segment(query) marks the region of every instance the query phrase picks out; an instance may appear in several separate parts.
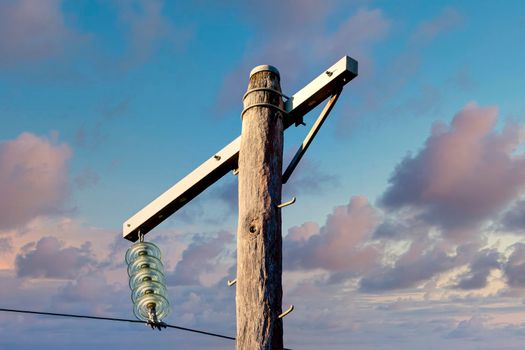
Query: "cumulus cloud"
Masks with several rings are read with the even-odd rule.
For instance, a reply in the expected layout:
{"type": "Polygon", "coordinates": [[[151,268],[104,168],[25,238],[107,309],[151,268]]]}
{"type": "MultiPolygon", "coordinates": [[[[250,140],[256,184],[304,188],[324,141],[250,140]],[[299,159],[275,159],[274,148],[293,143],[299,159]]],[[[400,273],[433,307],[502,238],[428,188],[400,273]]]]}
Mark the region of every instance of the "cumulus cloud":
{"type": "Polygon", "coordinates": [[[514,203],[504,214],[500,222],[501,229],[515,233],[521,234],[525,233],[525,200],[522,199],[514,203]]]}
{"type": "Polygon", "coordinates": [[[306,241],[319,232],[320,228],[318,224],[314,222],[306,222],[299,226],[295,226],[289,229],[286,238],[287,241],[306,241]]]}
{"type": "Polygon", "coordinates": [[[74,280],[68,281],[52,299],[58,310],[77,310],[81,309],[85,312],[100,315],[108,314],[111,315],[125,314],[124,311],[130,312],[132,307],[132,301],[126,297],[131,293],[128,287],[109,282],[101,271],[91,271],[84,274],[78,275],[74,280]]]}
{"type": "MultiPolygon", "coordinates": [[[[374,229],[373,238],[381,241],[409,243],[409,249],[389,263],[363,275],[359,283],[360,290],[364,292],[375,292],[416,287],[454,268],[467,267],[467,271],[456,278],[453,287],[462,290],[474,290],[486,287],[491,271],[502,268],[502,254],[495,249],[479,249],[485,245],[486,223],[497,221],[499,214],[519,197],[525,184],[525,157],[515,152],[525,137],[521,126],[509,123],[500,131],[496,130],[497,109],[493,107],[479,107],[474,104],[468,104],[455,115],[450,125],[436,123],[422,149],[415,155],[408,155],[399,163],[389,181],[390,184],[378,202],[384,210],[383,221],[374,229]]],[[[520,280],[514,270],[520,251],[519,246],[504,267],[510,285],[520,280]]],[[[521,205],[519,201],[506,215],[504,222],[507,227],[521,226],[520,215],[521,205]]]]}
{"type": "Polygon", "coordinates": [[[205,273],[215,268],[220,263],[220,259],[224,253],[226,246],[232,242],[233,235],[225,231],[221,231],[215,236],[209,236],[202,234],[196,235],[186,250],[182,254],[182,258],[177,264],[173,272],[167,275],[168,284],[173,286],[194,285],[201,285],[201,276],[205,273]]]}
{"type": "Polygon", "coordinates": [[[71,149],[65,144],[58,144],[51,140],[28,133],[24,133],[14,140],[0,142],[0,199],[0,229],[5,229],[17,227],[26,223],[37,216],[55,214],[61,211],[67,195],[68,178],[67,163],[71,155],[71,149]]]}
{"type": "Polygon", "coordinates": [[[523,129],[517,125],[509,124],[500,132],[494,130],[497,119],[497,109],[493,107],[479,107],[474,104],[469,104],[456,114],[450,126],[440,123],[436,123],[422,150],[415,156],[409,155],[397,166],[389,181],[390,184],[380,200],[382,207],[390,211],[411,210],[427,223],[444,228],[444,234],[457,234],[459,229],[476,227],[482,222],[491,218],[511,203],[522,190],[525,184],[525,159],[513,153],[524,139],[523,129]]]}
{"type": "MultiPolygon", "coordinates": [[[[497,222],[500,212],[520,198],[525,184],[525,157],[517,151],[525,136],[521,126],[509,122],[500,130],[496,129],[497,109],[492,107],[484,108],[469,104],[456,114],[450,125],[436,123],[422,149],[414,156],[408,155],[396,168],[390,180],[390,184],[378,201],[383,211],[372,206],[363,198],[353,198],[348,206],[336,207],[323,226],[310,222],[291,228],[284,241],[285,268],[296,270],[322,269],[329,272],[328,282],[335,283],[357,278],[359,291],[369,293],[418,288],[442,276],[453,289],[466,291],[486,288],[493,270],[503,270],[510,285],[520,285],[520,247],[516,246],[507,264],[501,252],[494,248],[486,248],[489,223],[497,222]],[[456,276],[446,274],[460,268],[467,270],[456,276]]],[[[518,202],[505,216],[507,227],[522,227],[522,203],[518,202]]]]}
{"type": "Polygon", "coordinates": [[[521,288],[525,287],[525,243],[515,243],[511,248],[511,253],[507,261],[503,265],[503,269],[507,282],[510,287],[517,287],[521,288]]]}
{"type": "Polygon", "coordinates": [[[30,243],[22,247],[16,257],[15,262],[18,277],[41,278],[71,279],[92,268],[96,262],[92,256],[91,245],[88,241],[79,247],[64,247],[64,244],[55,237],[51,236],[47,236],[42,238],[37,242],[30,243]]]}
{"type": "Polygon", "coordinates": [[[456,286],[456,288],[467,290],[479,289],[487,286],[489,276],[491,271],[495,269],[499,269],[501,264],[500,262],[501,254],[495,249],[483,249],[474,257],[469,265],[469,271],[461,276],[456,286]]]}
{"type": "Polygon", "coordinates": [[[458,254],[452,255],[440,245],[432,245],[431,241],[424,239],[413,241],[409,249],[396,260],[393,266],[385,266],[375,270],[365,275],[359,282],[359,290],[365,292],[381,292],[387,290],[404,289],[414,287],[438,274],[448,270],[458,265],[458,259],[465,256],[458,254]]]}
{"type": "Polygon", "coordinates": [[[314,269],[319,268],[334,272],[343,271],[356,273],[367,271],[377,263],[380,253],[377,247],[371,244],[367,244],[378,221],[376,210],[372,207],[364,197],[353,197],[348,205],[336,207],[328,217],[326,223],[315,233],[316,226],[308,223],[301,226],[292,228],[284,241],[284,267],[290,269],[314,269]]]}

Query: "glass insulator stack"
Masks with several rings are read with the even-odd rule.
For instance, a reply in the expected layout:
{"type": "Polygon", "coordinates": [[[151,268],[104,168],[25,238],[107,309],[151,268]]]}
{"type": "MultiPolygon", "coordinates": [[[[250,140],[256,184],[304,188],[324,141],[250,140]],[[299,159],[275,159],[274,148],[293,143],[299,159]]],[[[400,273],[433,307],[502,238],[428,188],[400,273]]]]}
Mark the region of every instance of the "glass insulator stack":
{"type": "Polygon", "coordinates": [[[126,253],[126,262],[128,266],[129,284],[131,291],[131,296],[134,306],[134,315],[140,320],[155,324],[160,322],[170,313],[170,306],[167,297],[167,290],[160,250],[155,244],[148,242],[137,242],[130,247],[126,253]]]}

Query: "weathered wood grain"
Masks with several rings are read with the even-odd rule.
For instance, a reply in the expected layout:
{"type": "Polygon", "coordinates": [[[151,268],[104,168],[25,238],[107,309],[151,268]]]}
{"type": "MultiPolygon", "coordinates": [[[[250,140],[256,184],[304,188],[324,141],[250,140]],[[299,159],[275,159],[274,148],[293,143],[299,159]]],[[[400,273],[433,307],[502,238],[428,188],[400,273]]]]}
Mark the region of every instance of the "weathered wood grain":
{"type": "MultiPolygon", "coordinates": [[[[244,114],[242,125],[241,143],[239,157],[239,210],[237,240],[237,275],[236,298],[237,334],[236,350],[283,350],[283,336],[282,321],[277,317],[281,313],[282,289],[281,279],[282,273],[282,251],[281,214],[276,205],[281,204],[283,135],[283,116],[277,109],[265,107],[253,107],[244,114]]],[[[250,78],[248,90],[255,88],[270,88],[281,91],[278,73],[262,71],[253,74],[250,78]]],[[[248,95],[244,101],[245,108],[256,103],[269,103],[283,108],[282,98],[276,92],[266,91],[257,91],[248,95]]]]}

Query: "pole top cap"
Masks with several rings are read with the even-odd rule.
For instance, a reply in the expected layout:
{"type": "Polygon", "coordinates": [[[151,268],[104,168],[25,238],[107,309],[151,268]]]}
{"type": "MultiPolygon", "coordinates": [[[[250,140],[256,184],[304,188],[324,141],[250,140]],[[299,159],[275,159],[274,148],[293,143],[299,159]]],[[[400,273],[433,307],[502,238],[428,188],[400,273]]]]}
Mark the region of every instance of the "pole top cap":
{"type": "Polygon", "coordinates": [[[280,74],[277,68],[273,66],[269,65],[259,65],[252,69],[250,73],[250,77],[255,74],[259,72],[266,71],[272,72],[272,73],[276,74],[279,79],[280,79],[280,74]]]}

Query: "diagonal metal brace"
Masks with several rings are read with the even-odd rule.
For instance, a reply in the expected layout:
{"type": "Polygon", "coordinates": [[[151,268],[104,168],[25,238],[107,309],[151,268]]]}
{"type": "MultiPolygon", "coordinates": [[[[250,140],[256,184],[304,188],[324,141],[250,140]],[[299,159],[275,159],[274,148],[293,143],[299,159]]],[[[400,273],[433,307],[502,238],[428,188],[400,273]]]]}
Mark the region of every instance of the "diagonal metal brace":
{"type": "Polygon", "coordinates": [[[292,173],[295,169],[321,127],[338,99],[342,90],[342,87],[332,95],[323,109],[299,148],[294,157],[289,164],[284,173],[282,177],[282,183],[285,184],[289,179],[292,173]]]}

